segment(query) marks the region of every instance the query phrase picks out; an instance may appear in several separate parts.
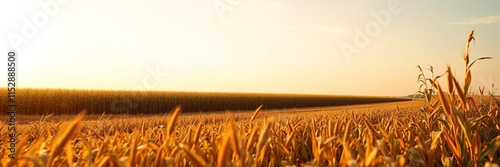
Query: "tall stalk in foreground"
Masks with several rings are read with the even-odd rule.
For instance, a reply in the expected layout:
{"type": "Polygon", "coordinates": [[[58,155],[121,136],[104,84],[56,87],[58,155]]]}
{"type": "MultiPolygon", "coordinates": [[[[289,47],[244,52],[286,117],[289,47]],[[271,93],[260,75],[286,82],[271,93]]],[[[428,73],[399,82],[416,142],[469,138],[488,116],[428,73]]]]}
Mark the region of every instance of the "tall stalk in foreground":
{"type": "Polygon", "coordinates": [[[466,44],[466,51],[463,58],[465,65],[465,76],[463,84],[460,84],[449,66],[445,74],[437,77],[433,80],[428,79],[422,74],[419,75],[419,79],[425,89],[423,92],[426,96],[427,104],[423,109],[425,117],[422,119],[427,125],[428,130],[433,130],[432,134],[426,134],[430,139],[431,145],[422,140],[419,145],[410,151],[410,156],[413,160],[414,165],[435,166],[433,165],[452,166],[476,166],[493,160],[498,161],[499,155],[498,149],[500,146],[500,140],[499,117],[498,107],[483,108],[477,106],[474,98],[469,94],[472,77],[471,68],[478,60],[491,59],[491,57],[482,57],[475,60],[470,63],[470,44],[474,37],[474,30],[472,30],[468,36],[466,44]],[[447,89],[443,88],[436,79],[446,74],[447,84],[447,89]],[[437,93],[437,101],[433,103],[431,100],[432,95],[428,96],[434,88],[437,93]],[[441,157],[436,157],[437,151],[441,151],[441,157]],[[428,88],[425,82],[431,83],[432,88],[428,88]],[[437,160],[441,160],[441,162],[433,163],[437,160]],[[425,153],[422,158],[421,151],[425,153]],[[418,162],[428,162],[423,164],[418,162]]]}

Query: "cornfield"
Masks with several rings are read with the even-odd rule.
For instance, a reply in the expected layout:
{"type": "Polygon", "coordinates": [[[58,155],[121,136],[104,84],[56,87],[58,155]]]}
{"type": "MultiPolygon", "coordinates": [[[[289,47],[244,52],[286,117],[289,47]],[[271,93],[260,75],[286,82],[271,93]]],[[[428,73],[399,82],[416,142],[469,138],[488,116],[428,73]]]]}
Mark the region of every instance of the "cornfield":
{"type": "Polygon", "coordinates": [[[254,112],[232,113],[181,114],[182,107],[176,107],[166,116],[159,115],[139,118],[111,118],[104,114],[95,119],[85,120],[85,111],[65,123],[45,120],[48,116],[26,125],[19,126],[16,159],[8,159],[6,127],[1,127],[2,137],[0,150],[1,166],[240,166],[477,166],[497,166],[500,162],[500,112],[494,96],[480,93],[472,95],[470,89],[472,78],[471,67],[476,61],[469,62],[469,43],[474,40],[473,30],[467,38],[467,50],[464,56],[465,67],[465,77],[462,83],[454,76],[449,66],[444,74],[433,78],[427,78],[423,75],[418,76],[419,83],[423,84],[420,92],[425,94],[425,101],[398,102],[396,107],[304,112],[277,112],[261,111],[263,106],[258,107],[254,112]]]}
{"type": "MultiPolygon", "coordinates": [[[[184,112],[201,112],[214,111],[237,110],[252,110],[264,103],[266,109],[277,109],[290,108],[347,105],[402,101],[410,100],[406,98],[375,97],[361,96],[342,96],[320,95],[268,94],[246,93],[213,93],[191,92],[173,92],[151,91],[118,91],[86,90],[48,89],[19,89],[17,93],[19,113],[27,115],[44,115],[53,113],[59,115],[76,115],[83,109],[87,110],[88,114],[100,114],[104,113],[111,114],[160,114],[168,111],[178,105],[182,106],[184,112]]],[[[0,110],[7,111],[7,105],[1,105],[0,110]]],[[[7,89],[0,89],[1,94],[7,94],[7,89]]],[[[6,97],[3,102],[8,103],[6,97]]]]}

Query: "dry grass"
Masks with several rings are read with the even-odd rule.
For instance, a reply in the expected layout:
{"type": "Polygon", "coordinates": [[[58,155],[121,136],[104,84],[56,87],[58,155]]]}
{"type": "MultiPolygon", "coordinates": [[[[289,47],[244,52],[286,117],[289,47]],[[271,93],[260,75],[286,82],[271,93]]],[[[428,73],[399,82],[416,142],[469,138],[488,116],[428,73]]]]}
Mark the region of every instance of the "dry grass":
{"type": "MultiPolygon", "coordinates": [[[[65,124],[41,120],[30,124],[20,125],[17,159],[6,158],[6,135],[1,136],[0,156],[2,157],[1,166],[494,166],[500,162],[500,112],[492,96],[473,96],[468,93],[472,76],[470,68],[475,61],[469,63],[469,44],[473,38],[473,31],[467,40],[467,52],[464,56],[466,78],[460,83],[449,68],[442,77],[447,82],[441,82],[442,79],[431,79],[431,83],[425,88],[429,95],[426,101],[403,102],[390,105],[369,106],[365,108],[343,108],[315,111],[266,112],[258,109],[253,112],[235,113],[217,113],[182,115],[180,108],[176,107],[166,116],[156,116],[124,119],[116,118],[112,119],[102,116],[94,120],[84,120],[81,114],[65,124]]],[[[6,130],[4,126],[0,131],[5,134],[6,130]]]]}

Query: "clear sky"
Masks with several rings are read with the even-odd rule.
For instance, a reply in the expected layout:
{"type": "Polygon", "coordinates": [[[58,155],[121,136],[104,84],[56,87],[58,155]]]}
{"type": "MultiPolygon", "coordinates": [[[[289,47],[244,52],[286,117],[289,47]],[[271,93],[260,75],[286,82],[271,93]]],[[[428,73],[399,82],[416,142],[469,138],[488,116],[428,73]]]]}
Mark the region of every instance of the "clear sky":
{"type": "MultiPolygon", "coordinates": [[[[18,73],[19,87],[95,89],[134,89],[182,91],[240,92],[293,93],[351,95],[406,95],[416,92],[418,87],[416,80],[418,73],[416,65],[433,65],[438,73],[442,73],[448,63],[462,79],[463,68],[462,56],[465,50],[466,37],[473,27],[476,31],[476,41],[472,46],[472,58],[490,56],[495,58],[478,63],[473,69],[474,89],[481,85],[500,87],[500,1],[413,1],[409,0],[393,1],[277,0],[260,1],[240,0],[134,0],[66,0],[67,2],[52,0],[2,0],[0,4],[0,48],[6,56],[8,49],[15,48],[19,51],[18,73]]],[[[6,83],[6,70],[0,70],[1,80],[6,83]]],[[[6,64],[6,58],[1,58],[0,64],[6,64]]]]}

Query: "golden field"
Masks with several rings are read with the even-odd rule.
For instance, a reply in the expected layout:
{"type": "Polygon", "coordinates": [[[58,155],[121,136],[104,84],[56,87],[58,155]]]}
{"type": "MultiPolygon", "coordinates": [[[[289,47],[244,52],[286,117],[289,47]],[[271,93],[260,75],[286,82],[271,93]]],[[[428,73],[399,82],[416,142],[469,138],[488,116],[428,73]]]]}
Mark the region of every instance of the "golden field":
{"type": "Polygon", "coordinates": [[[0,148],[1,166],[248,166],[451,166],[497,166],[500,162],[500,111],[494,96],[483,91],[471,91],[472,72],[470,68],[476,61],[469,62],[469,44],[473,38],[473,31],[467,40],[467,50],[464,56],[465,68],[465,79],[459,82],[450,68],[442,75],[432,78],[425,77],[424,72],[418,78],[425,100],[302,109],[272,110],[259,107],[253,111],[230,112],[182,113],[183,107],[175,107],[167,114],[147,115],[93,114],[87,115],[83,112],[77,115],[54,115],[38,116],[20,115],[18,119],[30,120],[17,125],[18,140],[16,147],[16,160],[8,157],[8,131],[4,122],[0,124],[0,148]]]}
{"type": "MultiPolygon", "coordinates": [[[[316,166],[352,166],[356,164],[360,166],[433,166],[457,165],[458,160],[473,164],[475,156],[480,164],[489,161],[498,163],[498,150],[500,126],[498,108],[493,108],[475,119],[465,120],[449,118],[443,113],[426,114],[419,110],[425,103],[421,101],[387,103],[308,109],[227,113],[222,112],[179,114],[177,109],[167,116],[160,115],[152,116],[142,115],[130,118],[125,115],[91,115],[85,118],[78,116],[72,121],[63,124],[59,119],[68,119],[72,116],[48,116],[26,124],[18,125],[18,132],[21,136],[18,148],[27,152],[18,152],[18,159],[13,161],[6,157],[7,150],[2,147],[3,157],[2,166],[20,165],[43,166],[50,164],[54,166],[295,166],[305,165],[316,166]],[[480,148],[468,148],[466,134],[453,124],[453,120],[458,121],[467,121],[473,140],[480,137],[480,148]],[[477,149],[480,154],[472,155],[469,149],[477,149]],[[443,124],[449,120],[451,124],[443,124]],[[458,149],[456,154],[452,149],[458,149]],[[454,148],[461,145],[465,147],[454,148]]],[[[2,145],[8,139],[6,128],[2,127],[2,145]]],[[[486,102],[481,107],[487,107],[486,102]]]]}

